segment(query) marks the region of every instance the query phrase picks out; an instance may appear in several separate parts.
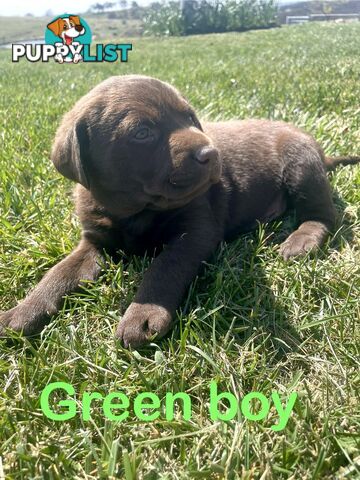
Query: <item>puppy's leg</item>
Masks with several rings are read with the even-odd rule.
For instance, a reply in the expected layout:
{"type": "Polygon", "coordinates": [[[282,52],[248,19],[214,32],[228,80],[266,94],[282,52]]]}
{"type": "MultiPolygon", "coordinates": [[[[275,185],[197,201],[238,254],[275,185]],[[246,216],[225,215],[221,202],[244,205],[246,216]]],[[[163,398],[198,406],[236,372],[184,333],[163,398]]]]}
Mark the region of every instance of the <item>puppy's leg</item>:
{"type": "Polygon", "coordinates": [[[40,332],[54,314],[58,311],[62,304],[64,295],[68,294],[77,289],[83,280],[95,280],[98,276],[100,272],[101,254],[97,248],[86,240],[82,239],[77,248],[66,258],[49,270],[49,271],[31,293],[21,302],[17,306],[6,312],[0,314],[0,335],[5,335],[5,329],[10,328],[16,331],[21,332],[25,335],[32,335],[40,332]]]}
{"type": "Polygon", "coordinates": [[[121,340],[125,347],[137,347],[147,342],[152,337],[160,338],[168,332],[172,325],[172,319],[176,310],[179,306],[188,286],[195,277],[203,261],[211,255],[217,246],[219,238],[215,235],[215,227],[208,229],[199,229],[180,234],[174,239],[152,263],[145,275],[135,298],[126,311],[117,329],[116,336],[121,340]]]}
{"type": "Polygon", "coordinates": [[[329,182],[327,178],[321,150],[313,141],[309,141],[304,144],[297,145],[295,140],[293,146],[287,150],[286,166],[284,172],[284,180],[290,200],[294,207],[299,225],[298,229],[293,232],[280,247],[280,253],[286,260],[292,257],[305,254],[321,246],[334,226],[335,222],[335,214],[329,182]]]}

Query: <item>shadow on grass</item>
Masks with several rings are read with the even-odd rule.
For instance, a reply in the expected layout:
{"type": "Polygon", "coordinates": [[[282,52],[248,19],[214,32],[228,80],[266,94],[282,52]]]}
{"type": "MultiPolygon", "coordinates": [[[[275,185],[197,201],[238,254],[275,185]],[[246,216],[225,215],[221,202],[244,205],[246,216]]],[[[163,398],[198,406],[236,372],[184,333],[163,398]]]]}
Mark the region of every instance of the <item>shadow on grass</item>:
{"type": "Polygon", "coordinates": [[[343,240],[345,239],[348,244],[352,242],[354,238],[353,227],[353,220],[349,214],[346,210],[349,204],[344,201],[339,195],[336,191],[333,194],[333,198],[336,210],[337,217],[336,220],[336,232],[334,236],[330,240],[330,244],[333,249],[340,251],[343,247],[343,240]]]}
{"type": "MultiPolygon", "coordinates": [[[[190,327],[194,341],[200,341],[204,344],[213,342],[215,337],[216,342],[243,345],[250,341],[259,347],[271,350],[274,354],[273,361],[279,361],[290,352],[299,350],[303,341],[294,323],[294,314],[289,312],[289,299],[281,292],[274,290],[271,279],[283,274],[290,267],[278,256],[277,247],[296,228],[295,212],[291,211],[281,219],[266,225],[261,225],[254,231],[242,234],[231,242],[223,243],[192,285],[178,312],[179,321],[175,324],[173,331],[157,342],[163,348],[168,341],[180,342],[185,328],[190,327]]],[[[337,235],[329,241],[331,248],[339,251],[343,246],[344,239],[350,243],[353,239],[352,221],[346,211],[346,204],[335,191],[334,198],[338,219],[337,235]]],[[[140,280],[149,263],[151,257],[125,256],[122,251],[107,257],[106,263],[116,268],[121,263],[121,271],[130,269],[129,273],[137,275],[140,280]]],[[[0,346],[9,349],[23,347],[27,355],[32,356],[40,342],[40,335],[24,339],[17,333],[6,339],[1,339],[0,346]]],[[[113,309],[123,314],[136,290],[130,290],[124,295],[124,283],[120,288],[114,288],[113,309]]],[[[74,293],[66,298],[66,304],[59,314],[51,319],[51,323],[65,312],[67,308],[73,309],[77,303],[81,304],[81,295],[74,293]]],[[[97,287],[91,285],[82,291],[88,303],[89,295],[94,303],[99,300],[99,293],[91,291],[97,287]]],[[[107,273],[105,268],[99,282],[113,283],[111,267],[107,273]]],[[[153,354],[155,348],[147,346],[140,349],[143,355],[153,354]]],[[[320,259],[326,258],[327,253],[321,250],[315,256],[320,259]]],[[[300,262],[307,262],[309,258],[305,257],[300,262]]],[[[115,331],[117,324],[116,319],[113,326],[115,331]]],[[[226,351],[228,345],[222,345],[226,351]]]]}
{"type": "MultiPolygon", "coordinates": [[[[213,342],[214,331],[218,342],[231,339],[239,345],[244,345],[253,337],[255,345],[274,351],[273,362],[279,361],[290,352],[302,351],[304,339],[296,325],[298,318],[289,308],[293,300],[287,297],[285,292],[277,291],[272,284],[272,279],[291,271],[291,262],[286,262],[277,254],[278,247],[296,228],[295,211],[290,211],[283,218],[266,225],[261,225],[254,231],[242,234],[234,241],[223,244],[191,289],[187,300],[180,309],[181,316],[191,315],[191,311],[210,312],[221,306],[220,313],[213,313],[217,317],[215,327],[209,322],[205,322],[204,326],[197,324],[198,333],[204,343],[213,342]]],[[[341,251],[344,246],[344,241],[351,243],[354,237],[351,218],[346,212],[347,204],[335,191],[333,195],[337,216],[336,236],[331,236],[323,249],[296,260],[299,269],[305,268],[312,258],[319,260],[327,259],[329,245],[332,250],[341,251]]],[[[322,299],[322,292],[311,291],[313,304],[319,305],[322,299]]],[[[322,330],[316,330],[311,336],[322,337],[322,330]]],[[[175,338],[180,338],[181,332],[177,325],[175,338]]],[[[199,316],[208,318],[205,313],[199,316]]]]}
{"type": "Polygon", "coordinates": [[[267,270],[271,270],[271,264],[278,269],[286,268],[284,263],[274,251],[265,253],[266,239],[258,230],[252,233],[245,234],[232,243],[223,243],[214,257],[213,262],[206,265],[203,273],[192,286],[187,299],[180,310],[181,323],[175,327],[175,332],[171,335],[173,339],[181,338],[187,323],[192,325],[194,339],[203,345],[217,343],[229,354],[232,350],[238,352],[239,346],[252,342],[255,348],[271,351],[273,361],[278,362],[290,352],[300,348],[302,340],[296,329],[288,319],[289,315],[285,299],[273,290],[267,270]]]}

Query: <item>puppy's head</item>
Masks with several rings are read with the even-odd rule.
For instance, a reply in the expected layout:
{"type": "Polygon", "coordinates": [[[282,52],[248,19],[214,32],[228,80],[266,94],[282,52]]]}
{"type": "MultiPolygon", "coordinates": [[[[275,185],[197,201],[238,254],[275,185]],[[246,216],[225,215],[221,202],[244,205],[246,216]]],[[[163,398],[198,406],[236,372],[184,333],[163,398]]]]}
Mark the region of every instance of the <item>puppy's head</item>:
{"type": "Polygon", "coordinates": [[[72,43],[72,39],[84,34],[85,33],[85,29],[81,23],[79,16],[71,16],[68,18],[59,18],[48,24],[47,27],[57,36],[63,39],[64,43],[68,45],[72,43]]]}
{"type": "Polygon", "coordinates": [[[52,159],[56,167],[64,176],[82,184],[110,211],[120,216],[132,215],[144,209],[162,210],[180,207],[206,191],[212,183],[216,183],[220,179],[221,166],[218,152],[213,145],[210,138],[205,135],[193,109],[177,90],[168,84],[149,77],[131,75],[111,78],[103,82],[78,101],[72,110],[66,114],[58,130],[52,152],[52,159]]]}

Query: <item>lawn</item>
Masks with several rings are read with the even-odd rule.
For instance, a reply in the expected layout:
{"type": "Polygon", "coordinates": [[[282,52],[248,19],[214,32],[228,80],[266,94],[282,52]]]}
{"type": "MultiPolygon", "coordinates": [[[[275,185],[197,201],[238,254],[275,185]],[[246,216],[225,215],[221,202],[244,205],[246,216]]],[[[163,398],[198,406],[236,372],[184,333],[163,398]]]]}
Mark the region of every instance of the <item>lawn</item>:
{"type": "MultiPolygon", "coordinates": [[[[295,225],[293,215],[243,236],[231,244],[223,244],[202,275],[192,285],[178,313],[178,324],[168,337],[138,352],[125,350],[114,341],[113,333],[151,259],[135,257],[127,265],[108,260],[108,267],[99,281],[67,299],[63,308],[37,340],[0,341],[0,479],[96,479],[100,478],[153,479],[225,478],[266,479],[360,478],[359,340],[360,256],[360,166],[340,168],[330,176],[339,218],[335,235],[314,258],[302,258],[286,264],[277,254],[277,245],[295,225]],[[184,421],[179,408],[171,421],[162,414],[155,421],[139,421],[132,411],[122,423],[105,420],[100,401],[95,401],[90,421],[77,416],[61,423],[45,417],[40,408],[40,394],[47,384],[60,381],[73,385],[80,400],[80,392],[124,392],[132,401],[140,392],[153,392],[162,399],[167,392],[187,392],[192,400],[192,418],[184,421]],[[299,397],[286,427],[280,431],[271,430],[277,416],[273,408],[263,421],[249,421],[240,414],[233,421],[213,421],[209,414],[209,383],[216,380],[219,391],[229,391],[241,399],[249,392],[259,391],[269,398],[274,390],[286,401],[292,391],[299,397]]],[[[11,63],[9,51],[0,52],[0,134],[2,142],[0,157],[0,311],[14,306],[50,267],[71,251],[79,237],[79,225],[72,208],[72,184],[58,175],[49,159],[52,138],[61,117],[81,95],[109,75],[133,73],[152,75],[175,84],[187,97],[202,117],[217,119],[261,117],[291,121],[313,133],[328,154],[360,154],[360,73],[359,50],[360,24],[335,25],[323,23],[236,34],[213,35],[173,39],[134,39],[128,64],[86,64],[72,65],[11,63]]]]}

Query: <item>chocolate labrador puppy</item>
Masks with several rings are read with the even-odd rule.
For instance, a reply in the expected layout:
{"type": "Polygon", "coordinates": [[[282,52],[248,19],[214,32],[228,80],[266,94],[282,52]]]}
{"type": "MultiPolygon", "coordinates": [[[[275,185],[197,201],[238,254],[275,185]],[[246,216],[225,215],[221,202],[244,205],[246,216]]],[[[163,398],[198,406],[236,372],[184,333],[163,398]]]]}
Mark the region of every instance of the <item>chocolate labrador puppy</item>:
{"type": "Polygon", "coordinates": [[[320,147],[313,138],[292,125],[264,120],[233,121],[214,123],[200,123],[193,109],[175,88],[159,80],[143,76],[131,75],[110,78],[97,86],[77,102],[72,110],[65,115],[57,132],[52,151],[52,161],[61,174],[79,184],[76,188],[76,208],[83,228],[81,241],[72,253],[49,271],[35,289],[18,306],[0,315],[0,331],[5,334],[7,328],[31,335],[39,332],[60,307],[64,296],[78,288],[84,280],[95,280],[100,272],[104,250],[113,252],[118,249],[139,255],[161,249],[146,273],[136,295],[120,322],[116,334],[125,346],[138,347],[156,336],[161,338],[171,327],[173,317],[189,285],[196,275],[202,263],[210,257],[220,242],[256,226],[257,221],[268,222],[282,215],[289,206],[295,208],[299,226],[280,247],[280,253],[285,259],[306,253],[322,245],[334,225],[334,209],[326,170],[340,163],[356,163],[360,157],[326,159],[320,147]]]}

